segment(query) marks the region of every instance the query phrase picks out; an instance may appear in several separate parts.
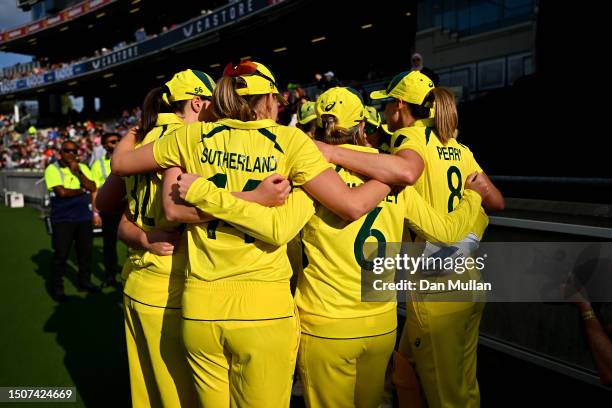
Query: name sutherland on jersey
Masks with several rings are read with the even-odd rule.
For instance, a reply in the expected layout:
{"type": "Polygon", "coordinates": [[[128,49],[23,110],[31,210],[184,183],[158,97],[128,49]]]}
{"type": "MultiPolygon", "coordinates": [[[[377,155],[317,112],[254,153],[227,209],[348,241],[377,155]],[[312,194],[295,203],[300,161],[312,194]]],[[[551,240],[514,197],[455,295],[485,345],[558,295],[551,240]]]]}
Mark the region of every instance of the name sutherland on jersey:
{"type": "Polygon", "coordinates": [[[265,173],[274,171],[278,168],[278,163],[275,156],[263,156],[253,157],[240,153],[220,151],[207,148],[204,148],[200,160],[203,163],[207,163],[211,165],[215,165],[221,167],[249,172],[265,173]]]}

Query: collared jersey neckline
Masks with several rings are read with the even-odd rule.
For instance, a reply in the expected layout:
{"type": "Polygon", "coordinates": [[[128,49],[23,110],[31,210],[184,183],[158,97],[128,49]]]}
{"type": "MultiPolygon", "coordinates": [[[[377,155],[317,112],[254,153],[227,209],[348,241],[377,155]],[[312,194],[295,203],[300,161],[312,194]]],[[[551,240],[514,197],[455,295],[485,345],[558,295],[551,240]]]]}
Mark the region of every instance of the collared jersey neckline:
{"type": "Polygon", "coordinates": [[[241,129],[255,129],[253,130],[277,126],[281,126],[274,121],[270,119],[257,120],[253,121],[241,121],[241,120],[225,118],[218,121],[216,123],[232,128],[241,129]]]}

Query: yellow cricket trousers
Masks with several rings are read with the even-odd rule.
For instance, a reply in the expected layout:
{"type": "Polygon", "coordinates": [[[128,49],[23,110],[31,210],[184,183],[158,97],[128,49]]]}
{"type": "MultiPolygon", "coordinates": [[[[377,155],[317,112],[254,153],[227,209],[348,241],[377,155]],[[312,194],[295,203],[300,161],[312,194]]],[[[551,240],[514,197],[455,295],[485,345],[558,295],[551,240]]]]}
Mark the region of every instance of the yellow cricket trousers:
{"type": "Polygon", "coordinates": [[[337,408],[352,407],[377,408],[382,402],[384,394],[385,380],[385,372],[395,345],[396,335],[396,329],[389,333],[375,336],[351,339],[334,339],[318,337],[303,333],[300,342],[300,348],[298,360],[298,369],[302,383],[307,406],[311,408],[337,408]]]}
{"type": "Polygon", "coordinates": [[[230,320],[208,321],[184,319],[183,328],[183,336],[189,362],[193,374],[200,405],[206,408],[245,407],[262,408],[280,408],[289,406],[291,390],[299,337],[299,319],[294,316],[284,318],[261,320],[230,320]]]}
{"type": "Polygon", "coordinates": [[[476,373],[476,355],[478,342],[479,326],[485,304],[481,302],[456,302],[412,301],[407,304],[407,316],[399,347],[399,353],[413,362],[429,407],[434,408],[442,407],[447,408],[472,408],[480,406],[480,397],[476,373]]]}
{"type": "Polygon", "coordinates": [[[181,337],[181,327],[182,323],[181,310],[147,305],[137,302],[124,294],[125,328],[128,356],[132,402],[133,408],[160,407],[168,408],[175,407],[193,407],[197,405],[196,393],[181,337]]]}

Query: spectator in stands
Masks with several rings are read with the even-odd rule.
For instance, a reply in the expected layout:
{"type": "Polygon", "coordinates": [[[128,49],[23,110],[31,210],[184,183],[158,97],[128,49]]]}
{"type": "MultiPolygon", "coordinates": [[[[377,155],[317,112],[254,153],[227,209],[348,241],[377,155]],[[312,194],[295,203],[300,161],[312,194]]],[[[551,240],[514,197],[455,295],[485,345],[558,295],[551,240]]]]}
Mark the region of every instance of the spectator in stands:
{"type": "Polygon", "coordinates": [[[65,273],[67,260],[73,240],[76,242],[76,251],[78,263],[78,289],[82,291],[96,292],[100,289],[91,283],[91,263],[93,236],[92,227],[92,219],[93,215],[90,209],[91,195],[96,189],[91,172],[87,166],[77,161],[78,149],[77,145],[71,141],[65,141],[61,146],[61,160],[46,167],[45,172],[45,180],[47,188],[51,193],[52,246],[54,251],[51,278],[49,284],[49,290],[53,299],[60,302],[66,299],[64,290],[63,277],[65,273]]]}
{"type": "Polygon", "coordinates": [[[333,71],[328,71],[323,75],[324,85],[325,90],[326,90],[330,88],[335,87],[340,85],[340,83],[335,77],[335,75],[333,71]]]}
{"type": "Polygon", "coordinates": [[[339,81],[335,77],[334,71],[329,71],[324,74],[316,73],[315,78],[317,85],[318,91],[316,96],[317,96],[328,89],[332,87],[339,86],[339,81]]]}
{"type": "MultiPolygon", "coordinates": [[[[100,217],[103,230],[103,252],[105,272],[105,277],[101,286],[117,286],[116,275],[119,272],[117,250],[117,232],[122,213],[120,212],[102,212],[98,213],[95,208],[95,195],[94,198],[94,223],[97,223],[96,217],[100,217]]],[[[102,144],[106,152],[106,155],[96,160],[91,167],[91,171],[97,188],[101,187],[111,171],[110,163],[112,154],[116,145],[120,139],[119,133],[105,133],[102,137],[102,144]]]]}
{"type": "Polygon", "coordinates": [[[136,41],[139,42],[146,40],[147,36],[146,32],[144,28],[145,27],[142,27],[135,31],[134,36],[136,41]]]}
{"type": "Polygon", "coordinates": [[[592,287],[605,287],[607,282],[607,278],[600,284],[588,281],[593,278],[593,269],[589,267],[590,263],[584,263],[573,270],[571,277],[563,287],[564,297],[574,304],[579,312],[585,339],[588,344],[596,368],[599,374],[601,383],[607,386],[612,386],[612,324],[606,323],[602,313],[602,309],[603,303],[596,302],[591,303],[589,295],[586,290],[586,286],[592,287]]]}
{"type": "Polygon", "coordinates": [[[431,79],[435,87],[439,87],[439,76],[430,68],[423,66],[423,60],[421,54],[415,53],[412,57],[412,64],[411,71],[415,71],[415,70],[419,71],[426,76],[431,79]]]}
{"type": "Polygon", "coordinates": [[[414,53],[411,58],[411,62],[412,66],[411,67],[411,71],[420,71],[423,67],[423,59],[420,53],[414,53]]]}
{"type": "Polygon", "coordinates": [[[608,386],[612,386],[612,324],[605,324],[600,309],[601,304],[593,305],[587,300],[583,300],[574,302],[580,313],[584,334],[591,353],[602,384],[608,386]]]}

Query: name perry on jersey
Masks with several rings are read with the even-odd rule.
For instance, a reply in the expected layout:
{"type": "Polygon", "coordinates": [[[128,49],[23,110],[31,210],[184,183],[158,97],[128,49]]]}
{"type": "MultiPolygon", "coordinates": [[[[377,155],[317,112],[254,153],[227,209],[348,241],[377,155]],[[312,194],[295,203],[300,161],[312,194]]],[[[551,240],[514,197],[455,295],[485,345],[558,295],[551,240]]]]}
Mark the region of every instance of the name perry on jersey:
{"type": "Polygon", "coordinates": [[[460,161],[461,159],[461,150],[453,147],[442,147],[438,146],[437,149],[438,155],[440,160],[445,160],[460,161]]]}
{"type": "Polygon", "coordinates": [[[202,162],[221,167],[249,172],[268,173],[276,170],[278,166],[278,162],[275,156],[261,157],[253,157],[240,153],[220,151],[211,149],[205,147],[202,153],[200,160],[202,162]]]}

